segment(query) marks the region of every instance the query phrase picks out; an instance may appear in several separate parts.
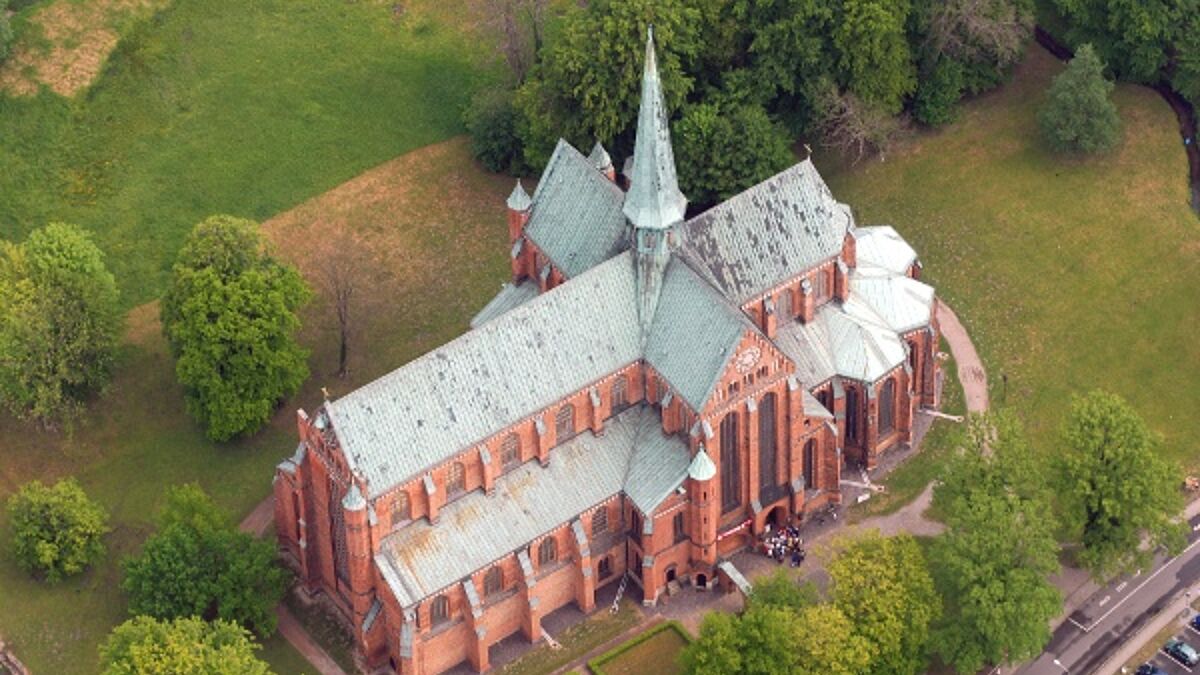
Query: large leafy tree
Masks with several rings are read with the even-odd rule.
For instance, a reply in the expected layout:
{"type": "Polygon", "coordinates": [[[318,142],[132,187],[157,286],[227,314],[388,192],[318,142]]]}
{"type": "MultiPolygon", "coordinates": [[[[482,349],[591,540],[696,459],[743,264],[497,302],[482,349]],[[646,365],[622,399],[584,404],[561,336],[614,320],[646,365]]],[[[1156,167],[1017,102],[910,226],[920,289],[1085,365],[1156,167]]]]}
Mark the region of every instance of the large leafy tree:
{"type": "Polygon", "coordinates": [[[194,617],[162,621],[140,615],[117,626],[100,648],[100,663],[103,675],[271,675],[267,664],[256,657],[255,653],[259,648],[246,630],[231,622],[219,621],[209,623],[194,617]]]}
{"type": "Polygon", "coordinates": [[[1102,391],[1094,391],[1073,400],[1063,431],[1065,450],[1062,460],[1066,523],[1082,546],[1078,558],[1081,564],[1100,579],[1147,562],[1151,549],[1141,546],[1144,535],[1151,545],[1176,550],[1184,543],[1184,525],[1176,519],[1182,507],[1179,470],[1161,458],[1156,451],[1158,437],[1149,430],[1139,415],[1120,396],[1102,391]]]}
{"type": "Polygon", "coordinates": [[[924,670],[931,624],[940,614],[940,599],[936,592],[923,554],[915,539],[907,535],[886,538],[872,531],[843,543],[840,551],[827,568],[833,582],[833,603],[856,628],[869,647],[871,658],[871,672],[875,675],[914,675],[924,670]]]}
{"type": "Polygon", "coordinates": [[[833,31],[833,44],[837,59],[838,74],[843,86],[868,103],[877,105],[892,114],[900,113],[906,96],[914,91],[917,83],[915,61],[906,36],[906,25],[911,7],[909,0],[843,0],[839,19],[833,31]]]}
{"type": "Polygon", "coordinates": [[[680,659],[685,672],[694,675],[778,675],[795,672],[799,664],[795,644],[798,636],[796,614],[789,608],[762,604],[751,607],[740,616],[714,611],[705,616],[698,638],[684,649],[680,659]]]}
{"type": "Polygon", "coordinates": [[[176,357],[176,373],[186,392],[189,412],[203,423],[210,438],[220,441],[257,430],[266,421],[279,401],[296,392],[308,375],[307,352],[297,344],[294,334],[300,323],[296,311],[311,295],[296,270],[272,257],[254,222],[227,216],[213,216],[196,226],[178,256],[171,284],[162,302],[164,331],[176,357]]]}
{"type": "Polygon", "coordinates": [[[808,606],[798,612],[795,627],[797,659],[795,670],[789,671],[795,675],[865,675],[872,672],[871,649],[868,640],[858,633],[850,620],[835,606],[830,604],[808,606]]]}
{"type": "Polygon", "coordinates": [[[28,572],[42,575],[52,582],[80,572],[104,557],[105,549],[102,538],[109,530],[107,526],[108,514],[101,505],[89,499],[75,480],[69,477],[49,487],[36,480],[21,487],[8,501],[8,510],[13,534],[12,551],[19,566],[28,572]]]}
{"type": "Polygon", "coordinates": [[[145,543],[139,554],[125,561],[123,587],[130,595],[130,613],[166,619],[189,616],[234,621],[264,637],[275,630],[274,607],[282,597],[287,585],[287,573],[276,564],[273,545],[236,530],[197,485],[184,485],[167,491],[167,503],[159,517],[159,529],[145,543]]]}
{"type": "Polygon", "coordinates": [[[1041,468],[1025,440],[1019,423],[1010,413],[995,413],[986,417],[972,417],[964,445],[948,465],[942,483],[934,490],[934,504],[943,515],[948,529],[932,548],[931,559],[945,602],[945,613],[933,632],[932,642],[936,651],[961,674],[978,672],[985,664],[1011,663],[1038,654],[1050,639],[1049,620],[1061,611],[1061,595],[1046,577],[1058,569],[1055,526],[1041,468]]]}
{"type": "Polygon", "coordinates": [[[543,46],[539,62],[517,93],[516,105],[522,114],[526,161],[534,167],[544,166],[557,139],[562,136],[578,147],[589,147],[596,139],[623,153],[630,149],[640,98],[647,26],[654,25],[658,68],[668,109],[678,109],[693,86],[693,77],[689,75],[703,47],[702,25],[708,3],[696,3],[683,0],[597,0],[567,16],[561,31],[543,46]]]}
{"type": "Polygon", "coordinates": [[[104,265],[103,255],[84,231],[73,225],[55,223],[34,231],[22,245],[0,243],[0,402],[17,416],[36,419],[49,426],[67,417],[108,382],[121,329],[121,318],[115,281],[104,265]]]}
{"type": "Polygon", "coordinates": [[[1055,150],[1062,152],[1096,153],[1113,149],[1120,137],[1120,119],[1115,106],[1109,97],[1114,85],[1103,76],[1103,65],[1090,45],[1084,45],[1078,51],[1065,70],[1056,77],[1048,91],[1046,101],[1037,117],[1044,137],[1055,150]]]}
{"type": "Polygon", "coordinates": [[[1094,45],[1100,56],[1120,78],[1143,82],[1155,82],[1167,64],[1175,42],[1182,34],[1181,28],[1187,19],[1194,17],[1200,10],[1196,0],[1054,0],[1054,4],[1067,21],[1067,37],[1072,44],[1090,43],[1094,45]]]}
{"type": "Polygon", "coordinates": [[[778,103],[779,112],[789,112],[798,118],[799,126],[807,125],[811,113],[811,85],[832,74],[835,65],[831,39],[836,3],[832,0],[734,0],[730,6],[730,12],[740,30],[737,38],[739,52],[744,54],[745,72],[749,74],[746,89],[756,93],[765,104],[778,103]]]}
{"type": "Polygon", "coordinates": [[[711,101],[688,106],[682,118],[674,126],[674,142],[681,189],[693,203],[708,205],[729,198],[786,168],[794,162],[787,131],[771,120],[764,109],[756,103],[735,101],[725,97],[711,97],[711,101]]]}
{"type": "Polygon", "coordinates": [[[763,605],[788,608],[794,610],[799,610],[816,604],[820,598],[816,588],[811,582],[797,583],[786,571],[780,570],[775,573],[755,582],[752,589],[750,604],[754,606],[763,605]]]}

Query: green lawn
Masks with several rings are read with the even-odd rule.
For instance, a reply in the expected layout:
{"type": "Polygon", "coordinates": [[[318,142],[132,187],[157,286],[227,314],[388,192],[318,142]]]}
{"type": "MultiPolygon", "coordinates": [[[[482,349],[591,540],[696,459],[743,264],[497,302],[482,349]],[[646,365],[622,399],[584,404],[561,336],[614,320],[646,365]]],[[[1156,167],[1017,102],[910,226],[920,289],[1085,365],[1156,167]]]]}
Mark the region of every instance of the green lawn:
{"type": "Polygon", "coordinates": [[[130,308],[160,294],[174,255],[190,227],[209,214],[221,212],[262,220],[324,191],[389,158],[461,132],[460,112],[475,86],[494,76],[491,49],[481,48],[471,29],[475,4],[409,0],[402,2],[327,0],[176,0],[170,7],[134,27],[110,58],[105,72],[90,90],[69,101],[47,91],[34,98],[0,98],[0,237],[16,239],[51,220],[73,221],[95,232],[130,308]]]}
{"type": "Polygon", "coordinates": [[[1186,164],[1173,114],[1152,90],[1120,84],[1114,95],[1126,128],[1123,144],[1110,155],[1086,159],[1061,158],[1046,152],[1036,136],[1036,107],[1059,63],[1035,45],[1011,84],[966,106],[962,120],[941,131],[919,134],[881,162],[873,159],[849,169],[826,157],[816,160],[838,199],[854,206],[860,224],[892,223],[921,253],[926,277],[965,322],[987,367],[993,404],[1014,406],[1025,415],[1034,445],[1049,455],[1056,452],[1059,426],[1072,394],[1100,386],[1126,397],[1164,437],[1163,455],[1191,469],[1200,468],[1197,440],[1200,436],[1200,381],[1194,375],[1200,365],[1200,306],[1194,284],[1200,279],[1200,223],[1187,207],[1186,164]]]}
{"type": "Polygon", "coordinates": [[[498,671],[504,675],[547,675],[620,635],[634,626],[641,620],[642,615],[633,602],[626,598],[617,614],[611,614],[604,608],[587,619],[567,629],[556,639],[563,647],[556,650],[544,645],[537,648],[498,671]]]}
{"type": "Polygon", "coordinates": [[[660,625],[618,646],[608,653],[589,662],[592,671],[600,675],[676,675],[683,672],[678,660],[681,652],[688,644],[688,639],[679,623],[669,622],[660,625]]]}

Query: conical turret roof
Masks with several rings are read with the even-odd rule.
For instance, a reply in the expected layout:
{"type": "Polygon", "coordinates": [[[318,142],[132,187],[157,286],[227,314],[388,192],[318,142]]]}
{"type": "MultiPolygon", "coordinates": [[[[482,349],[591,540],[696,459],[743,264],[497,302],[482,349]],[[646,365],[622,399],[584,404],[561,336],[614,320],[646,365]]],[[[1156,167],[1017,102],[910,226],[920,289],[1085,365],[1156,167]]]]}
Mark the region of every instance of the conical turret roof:
{"type": "Polygon", "coordinates": [[[657,69],[652,28],[647,38],[642,90],[630,188],[626,195],[623,212],[635,228],[652,229],[665,229],[683,220],[687,202],[678,185],[666,110],[657,69]]]}

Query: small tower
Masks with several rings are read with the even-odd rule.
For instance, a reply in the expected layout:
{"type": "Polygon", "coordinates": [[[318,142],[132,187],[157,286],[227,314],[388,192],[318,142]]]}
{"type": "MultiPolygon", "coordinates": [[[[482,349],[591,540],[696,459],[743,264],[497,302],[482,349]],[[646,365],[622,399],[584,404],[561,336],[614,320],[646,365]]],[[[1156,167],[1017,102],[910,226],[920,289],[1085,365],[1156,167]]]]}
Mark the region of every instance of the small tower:
{"type": "Polygon", "coordinates": [[[616,182],[616,172],[610,156],[601,143],[597,141],[592,150],[588,158],[593,164],[598,171],[611,181],[616,182]]]}
{"type": "Polygon", "coordinates": [[[643,342],[647,336],[655,312],[662,283],[662,277],[670,256],[668,239],[674,227],[683,221],[687,201],[678,186],[666,110],[657,69],[652,28],[648,32],[640,106],[630,188],[625,197],[623,212],[633,228],[639,316],[643,342]]]}
{"type": "Polygon", "coordinates": [[[530,273],[525,263],[528,256],[524,254],[523,231],[531,216],[532,201],[518,178],[514,188],[506,202],[508,210],[508,224],[510,240],[512,278],[515,283],[530,273]]]}

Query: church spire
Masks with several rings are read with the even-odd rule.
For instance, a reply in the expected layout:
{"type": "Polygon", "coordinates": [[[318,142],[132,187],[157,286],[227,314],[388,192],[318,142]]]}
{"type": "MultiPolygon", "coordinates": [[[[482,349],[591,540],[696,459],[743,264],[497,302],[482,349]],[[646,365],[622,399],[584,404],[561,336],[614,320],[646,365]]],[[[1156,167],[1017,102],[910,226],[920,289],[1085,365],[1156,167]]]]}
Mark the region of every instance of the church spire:
{"type": "Polygon", "coordinates": [[[652,26],[647,37],[641,98],[633,163],[631,184],[624,201],[623,212],[636,229],[663,230],[683,220],[687,201],[678,188],[675,165],[671,143],[666,110],[657,69],[652,26]]]}

